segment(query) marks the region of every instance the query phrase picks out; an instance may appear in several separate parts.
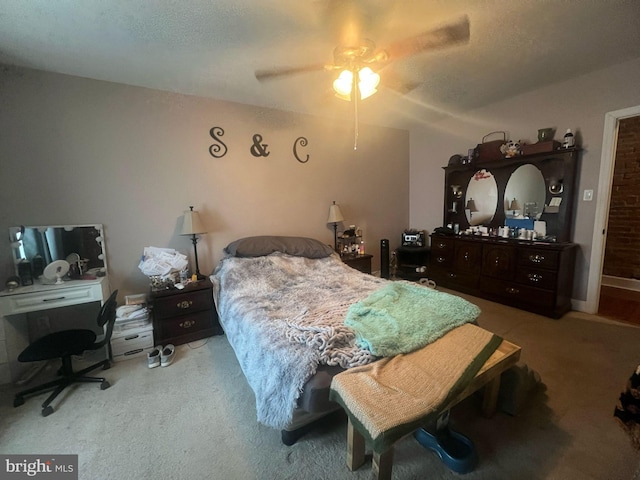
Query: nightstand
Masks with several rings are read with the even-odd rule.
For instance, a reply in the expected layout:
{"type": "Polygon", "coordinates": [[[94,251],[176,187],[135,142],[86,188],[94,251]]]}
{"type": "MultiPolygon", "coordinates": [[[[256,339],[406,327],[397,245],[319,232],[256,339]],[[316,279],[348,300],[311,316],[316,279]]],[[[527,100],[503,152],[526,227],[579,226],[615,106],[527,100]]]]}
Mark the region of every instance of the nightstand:
{"type": "Polygon", "coordinates": [[[171,343],[175,345],[187,343],[214,335],[222,334],[223,332],[218,320],[217,312],[213,301],[212,284],[209,279],[204,279],[197,282],[190,283],[183,289],[174,288],[156,291],[152,291],[150,295],[150,304],[153,320],[155,345],[164,345],[171,343]]]}
{"type": "Polygon", "coordinates": [[[355,255],[351,255],[348,254],[344,255],[340,255],[343,262],[351,267],[364,273],[370,274],[372,273],[371,260],[373,256],[369,254],[355,255]]]}

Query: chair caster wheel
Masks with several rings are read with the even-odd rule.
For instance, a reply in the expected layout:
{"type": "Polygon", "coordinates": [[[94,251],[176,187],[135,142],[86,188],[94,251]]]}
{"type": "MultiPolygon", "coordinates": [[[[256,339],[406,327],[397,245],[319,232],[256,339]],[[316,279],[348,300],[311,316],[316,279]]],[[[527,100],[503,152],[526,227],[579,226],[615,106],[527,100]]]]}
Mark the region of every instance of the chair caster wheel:
{"type": "Polygon", "coordinates": [[[53,407],[49,406],[43,408],[42,411],[42,416],[45,417],[46,417],[53,413],[54,411],[53,407]]]}
{"type": "Polygon", "coordinates": [[[107,370],[111,368],[111,366],[110,362],[107,361],[104,365],[103,364],[102,370],[107,370]]]}
{"type": "Polygon", "coordinates": [[[103,390],[108,389],[110,387],[110,383],[108,381],[104,380],[105,381],[102,381],[100,385],[100,389],[103,390]]]}
{"type": "Polygon", "coordinates": [[[18,407],[24,404],[25,402],[24,397],[20,396],[15,396],[13,404],[14,408],[18,407]]]}

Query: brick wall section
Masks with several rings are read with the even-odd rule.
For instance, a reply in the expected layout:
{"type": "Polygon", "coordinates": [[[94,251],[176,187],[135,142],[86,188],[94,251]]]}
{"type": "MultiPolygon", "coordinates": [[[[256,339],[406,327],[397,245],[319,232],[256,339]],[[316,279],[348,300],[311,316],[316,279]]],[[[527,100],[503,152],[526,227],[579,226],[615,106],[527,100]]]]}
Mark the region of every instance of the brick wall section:
{"type": "Polygon", "coordinates": [[[603,274],[618,277],[640,279],[640,116],[620,120],[616,154],[604,260],[603,274]]]}

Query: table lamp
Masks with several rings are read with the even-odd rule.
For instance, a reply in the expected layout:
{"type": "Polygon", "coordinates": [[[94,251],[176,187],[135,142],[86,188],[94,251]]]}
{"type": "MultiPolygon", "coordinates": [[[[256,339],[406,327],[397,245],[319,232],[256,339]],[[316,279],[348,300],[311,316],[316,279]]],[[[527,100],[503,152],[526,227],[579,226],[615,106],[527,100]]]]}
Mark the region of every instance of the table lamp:
{"type": "Polygon", "coordinates": [[[337,224],[343,221],[344,218],[340,210],[339,205],[338,206],[334,200],[332,205],[330,205],[329,214],[327,221],[328,224],[333,224],[334,232],[334,249],[337,253],[338,250],[337,243],[337,224]]]}
{"type": "Polygon", "coordinates": [[[181,235],[191,235],[191,239],[194,247],[195,269],[195,274],[198,280],[204,279],[204,276],[200,274],[199,270],[197,250],[197,243],[198,239],[197,235],[206,233],[199,216],[198,212],[193,210],[194,206],[189,206],[190,210],[185,212],[183,218],[183,225],[181,235]]]}

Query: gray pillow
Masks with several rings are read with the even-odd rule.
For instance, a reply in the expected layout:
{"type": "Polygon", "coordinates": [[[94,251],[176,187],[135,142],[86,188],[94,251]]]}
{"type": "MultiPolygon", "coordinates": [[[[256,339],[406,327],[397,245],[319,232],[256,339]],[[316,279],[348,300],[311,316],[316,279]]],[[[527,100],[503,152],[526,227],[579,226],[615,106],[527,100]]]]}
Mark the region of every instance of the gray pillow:
{"type": "Polygon", "coordinates": [[[334,251],[331,247],[315,239],[302,237],[274,236],[256,236],[239,239],[231,243],[224,248],[226,254],[237,257],[255,257],[268,255],[275,252],[280,252],[294,256],[298,256],[315,259],[319,258],[323,258],[331,255],[334,251]]]}

